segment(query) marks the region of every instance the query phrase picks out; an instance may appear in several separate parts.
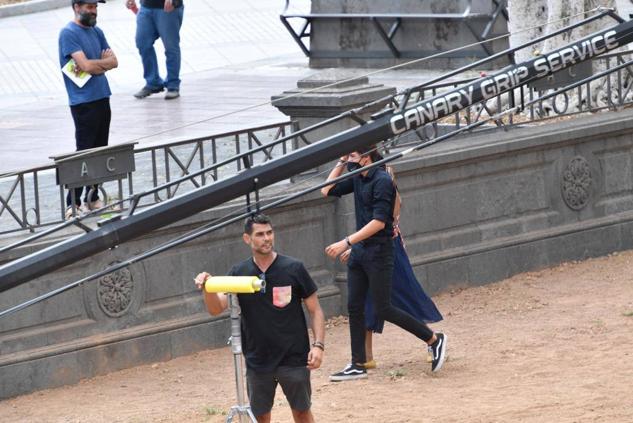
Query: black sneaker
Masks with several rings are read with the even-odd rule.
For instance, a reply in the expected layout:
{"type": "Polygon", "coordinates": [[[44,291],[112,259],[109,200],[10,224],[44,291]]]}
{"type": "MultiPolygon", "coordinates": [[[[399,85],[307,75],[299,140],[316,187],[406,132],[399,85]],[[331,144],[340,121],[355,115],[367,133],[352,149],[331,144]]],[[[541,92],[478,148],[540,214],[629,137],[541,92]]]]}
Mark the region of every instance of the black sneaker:
{"type": "Polygon", "coordinates": [[[433,358],[432,361],[432,372],[436,372],[440,370],[444,363],[446,356],[446,350],[447,336],[442,333],[436,333],[437,340],[430,346],[433,358]]]}
{"type": "Polygon", "coordinates": [[[134,94],[134,98],[141,99],[147,97],[153,94],[159,93],[163,91],[164,91],[164,87],[158,87],[154,88],[145,86],[140,90],[134,94]]]}
{"type": "Polygon", "coordinates": [[[330,381],[343,381],[360,379],[367,378],[367,372],[365,368],[361,366],[354,364],[349,364],[341,371],[333,374],[329,376],[330,381]]]}

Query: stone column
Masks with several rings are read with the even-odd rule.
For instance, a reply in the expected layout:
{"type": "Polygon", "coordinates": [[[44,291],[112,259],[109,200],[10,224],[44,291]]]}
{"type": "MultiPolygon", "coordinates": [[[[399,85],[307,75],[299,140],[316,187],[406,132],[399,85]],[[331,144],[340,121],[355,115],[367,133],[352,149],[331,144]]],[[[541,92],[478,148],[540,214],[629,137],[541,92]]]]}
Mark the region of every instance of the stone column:
{"type": "MultiPolygon", "coordinates": [[[[315,74],[305,79],[298,81],[297,88],[272,97],[272,104],[298,124],[298,129],[302,129],[384,97],[395,94],[396,88],[370,83],[367,77],[355,77],[353,72],[337,69],[329,69],[315,74]],[[328,86],[340,81],[345,81],[333,86],[321,89],[317,88],[328,86]]],[[[346,118],[311,132],[304,137],[311,143],[341,132],[359,125],[350,118],[346,118]]],[[[382,102],[359,116],[364,119],[369,119],[370,115],[381,109],[387,102],[382,102]]],[[[331,167],[327,165],[319,167],[320,172],[331,167]]],[[[303,141],[294,147],[304,147],[303,141]]]]}

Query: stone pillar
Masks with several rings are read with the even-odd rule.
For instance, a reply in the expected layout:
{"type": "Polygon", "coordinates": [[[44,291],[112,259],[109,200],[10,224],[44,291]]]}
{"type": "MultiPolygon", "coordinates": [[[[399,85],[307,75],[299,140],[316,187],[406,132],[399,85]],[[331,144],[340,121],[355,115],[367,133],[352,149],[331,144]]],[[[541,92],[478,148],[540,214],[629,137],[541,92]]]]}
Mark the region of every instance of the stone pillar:
{"type": "MultiPolygon", "coordinates": [[[[396,88],[370,83],[367,77],[354,77],[354,72],[337,69],[329,69],[298,81],[297,88],[272,97],[272,104],[298,124],[298,129],[302,129],[384,97],[395,94],[396,88]],[[346,81],[333,86],[313,91],[313,90],[333,84],[340,81],[346,81]]],[[[311,132],[304,137],[311,143],[341,132],[359,125],[350,118],[346,118],[311,132]]],[[[369,119],[370,115],[381,109],[386,102],[377,105],[359,116],[364,119],[369,119]]],[[[320,172],[331,167],[327,165],[319,167],[320,172]]],[[[304,147],[303,142],[295,147],[304,147]]]]}
{"type": "MultiPolygon", "coordinates": [[[[368,77],[356,77],[351,70],[330,69],[315,74],[297,82],[297,88],[272,97],[272,104],[298,124],[297,128],[302,129],[384,97],[395,94],[396,89],[379,84],[370,83],[368,77]],[[327,86],[339,81],[346,81],[334,86],[312,91],[317,88],[327,86]]],[[[336,225],[334,242],[355,231],[354,203],[352,196],[347,196],[337,201],[334,221],[336,225]]],[[[309,143],[315,142],[357,126],[359,124],[348,117],[310,132],[304,136],[309,143]]],[[[346,311],[347,296],[345,266],[332,264],[331,270],[335,276],[335,284],[339,287],[341,294],[341,311],[346,311]]],[[[321,166],[315,171],[322,175],[318,180],[324,180],[336,161],[321,166]]],[[[359,116],[368,120],[372,114],[383,108],[388,102],[384,101],[359,116]]],[[[292,180],[301,182],[302,176],[314,176],[314,170],[292,180]]],[[[303,141],[298,141],[293,148],[304,147],[303,141]]]]}

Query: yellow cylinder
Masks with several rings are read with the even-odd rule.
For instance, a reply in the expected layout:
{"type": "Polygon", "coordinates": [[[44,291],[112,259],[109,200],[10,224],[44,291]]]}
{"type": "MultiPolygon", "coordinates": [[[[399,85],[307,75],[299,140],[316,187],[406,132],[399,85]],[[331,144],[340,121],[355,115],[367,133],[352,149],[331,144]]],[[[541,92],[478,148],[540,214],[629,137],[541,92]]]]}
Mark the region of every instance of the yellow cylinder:
{"type": "Polygon", "coordinates": [[[260,291],[265,285],[265,281],[261,280],[255,276],[214,276],[206,279],[204,285],[205,291],[209,293],[252,293],[260,291]]]}

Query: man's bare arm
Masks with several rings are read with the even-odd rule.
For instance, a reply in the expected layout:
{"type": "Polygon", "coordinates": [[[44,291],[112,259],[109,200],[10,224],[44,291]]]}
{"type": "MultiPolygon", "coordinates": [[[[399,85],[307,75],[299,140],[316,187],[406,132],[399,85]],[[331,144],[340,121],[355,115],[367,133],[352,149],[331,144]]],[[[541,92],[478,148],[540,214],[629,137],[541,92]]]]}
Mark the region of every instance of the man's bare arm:
{"type": "Polygon", "coordinates": [[[342,240],[334,243],[328,246],[325,251],[330,258],[335,259],[345,251],[353,244],[355,244],[369,238],[381,230],[385,228],[385,222],[377,219],[373,219],[360,229],[342,240]]]}
{"type": "Polygon", "coordinates": [[[71,54],[71,56],[75,61],[79,69],[94,75],[98,75],[115,68],[118,67],[118,61],[114,53],[111,49],[108,49],[103,51],[100,59],[88,59],[83,51],[78,51],[71,54]]]}
{"type": "Polygon", "coordinates": [[[316,292],[311,295],[303,300],[303,301],[310,316],[311,325],[314,336],[314,343],[308,355],[308,361],[307,366],[311,371],[320,367],[323,359],[325,331],[325,320],[323,312],[318,299],[317,293],[316,292]]]}
{"type": "MultiPolygon", "coordinates": [[[[345,168],[344,164],[347,160],[348,156],[342,156],[328,176],[326,180],[327,181],[334,179],[340,176],[345,168]]],[[[329,192],[334,186],[334,184],[324,186],[321,190],[322,195],[327,197],[329,192]]]]}

